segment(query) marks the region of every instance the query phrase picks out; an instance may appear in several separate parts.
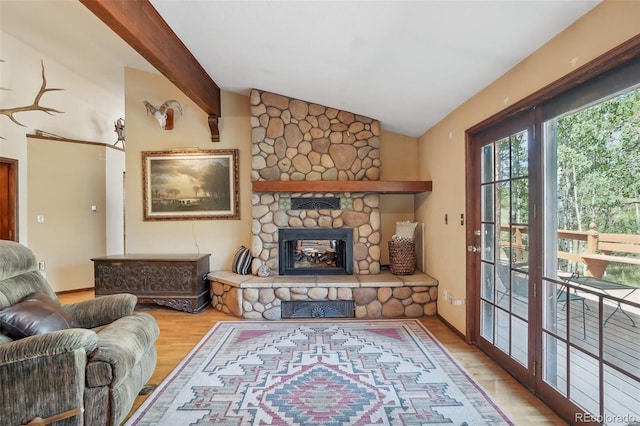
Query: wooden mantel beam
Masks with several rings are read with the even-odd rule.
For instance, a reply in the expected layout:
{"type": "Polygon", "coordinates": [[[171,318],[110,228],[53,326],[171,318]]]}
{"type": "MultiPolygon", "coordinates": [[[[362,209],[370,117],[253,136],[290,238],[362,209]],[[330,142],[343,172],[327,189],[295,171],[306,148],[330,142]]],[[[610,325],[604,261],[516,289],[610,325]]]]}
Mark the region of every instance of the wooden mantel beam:
{"type": "Polygon", "coordinates": [[[148,0],[139,1],[121,0],[79,0],[83,4],[112,30],[139,53],[204,111],[209,115],[208,121],[210,126],[213,142],[219,141],[218,124],[218,119],[221,115],[220,89],[189,51],[148,0]]]}
{"type": "Polygon", "coordinates": [[[252,188],[254,192],[375,192],[385,194],[414,194],[432,191],[432,181],[252,181],[252,188]]]}

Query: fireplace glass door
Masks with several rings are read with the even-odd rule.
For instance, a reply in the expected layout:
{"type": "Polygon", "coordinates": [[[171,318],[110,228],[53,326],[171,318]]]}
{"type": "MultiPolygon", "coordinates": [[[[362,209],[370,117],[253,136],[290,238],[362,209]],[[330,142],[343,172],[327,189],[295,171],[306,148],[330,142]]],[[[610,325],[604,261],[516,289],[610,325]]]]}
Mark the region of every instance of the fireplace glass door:
{"type": "Polygon", "coordinates": [[[320,228],[309,229],[305,228],[280,228],[279,233],[279,275],[353,274],[353,257],[352,253],[353,239],[353,228],[328,229],[320,228]]]}

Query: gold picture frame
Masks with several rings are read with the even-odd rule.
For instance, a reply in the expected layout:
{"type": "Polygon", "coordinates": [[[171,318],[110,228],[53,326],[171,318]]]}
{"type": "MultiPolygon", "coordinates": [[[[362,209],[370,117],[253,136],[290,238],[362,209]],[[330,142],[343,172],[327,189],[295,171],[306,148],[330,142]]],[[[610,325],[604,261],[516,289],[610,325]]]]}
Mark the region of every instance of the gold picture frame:
{"type": "Polygon", "coordinates": [[[238,149],[227,150],[167,151],[142,151],[144,221],[170,220],[198,220],[239,219],[238,149]]]}

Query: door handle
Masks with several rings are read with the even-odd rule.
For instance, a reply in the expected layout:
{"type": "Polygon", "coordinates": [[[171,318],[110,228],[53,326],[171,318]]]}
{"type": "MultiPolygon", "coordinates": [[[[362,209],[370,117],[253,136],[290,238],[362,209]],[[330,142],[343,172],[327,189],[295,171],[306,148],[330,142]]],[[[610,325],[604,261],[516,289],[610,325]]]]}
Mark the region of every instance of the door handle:
{"type": "Polygon", "coordinates": [[[467,248],[468,252],[472,252],[474,253],[479,252],[481,251],[481,247],[477,246],[468,246],[467,248]]]}

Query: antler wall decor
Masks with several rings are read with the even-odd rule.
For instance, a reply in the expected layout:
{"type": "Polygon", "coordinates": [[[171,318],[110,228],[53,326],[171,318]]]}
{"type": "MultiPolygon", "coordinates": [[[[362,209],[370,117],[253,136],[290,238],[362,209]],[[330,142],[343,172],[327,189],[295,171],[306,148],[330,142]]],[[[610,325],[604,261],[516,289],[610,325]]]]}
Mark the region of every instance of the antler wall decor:
{"type": "MultiPolygon", "coordinates": [[[[13,115],[20,112],[37,111],[41,111],[51,115],[54,113],[64,113],[64,112],[53,108],[41,106],[39,103],[43,95],[47,92],[64,90],[66,89],[54,88],[46,88],[47,82],[45,74],[45,69],[43,61],[41,59],[42,75],[42,85],[35,97],[33,103],[29,105],[11,108],[0,108],[0,114],[8,117],[11,121],[20,126],[27,127],[27,126],[19,122],[13,115]]],[[[1,135],[0,138],[5,139],[1,135]]]]}
{"type": "Polygon", "coordinates": [[[122,118],[118,118],[114,123],[115,131],[117,135],[117,140],[114,144],[114,146],[118,144],[118,142],[122,142],[122,147],[125,148],[125,120],[122,118]]]}
{"type": "MultiPolygon", "coordinates": [[[[168,112],[174,107],[179,109],[181,116],[183,112],[181,104],[176,100],[167,100],[158,108],[154,107],[152,104],[147,101],[143,101],[143,102],[147,109],[147,113],[151,113],[158,122],[161,129],[164,130],[166,129],[169,130],[173,128],[173,124],[171,121],[170,126],[167,126],[167,122],[168,112]]],[[[172,117],[172,113],[170,116],[172,117]]]]}

